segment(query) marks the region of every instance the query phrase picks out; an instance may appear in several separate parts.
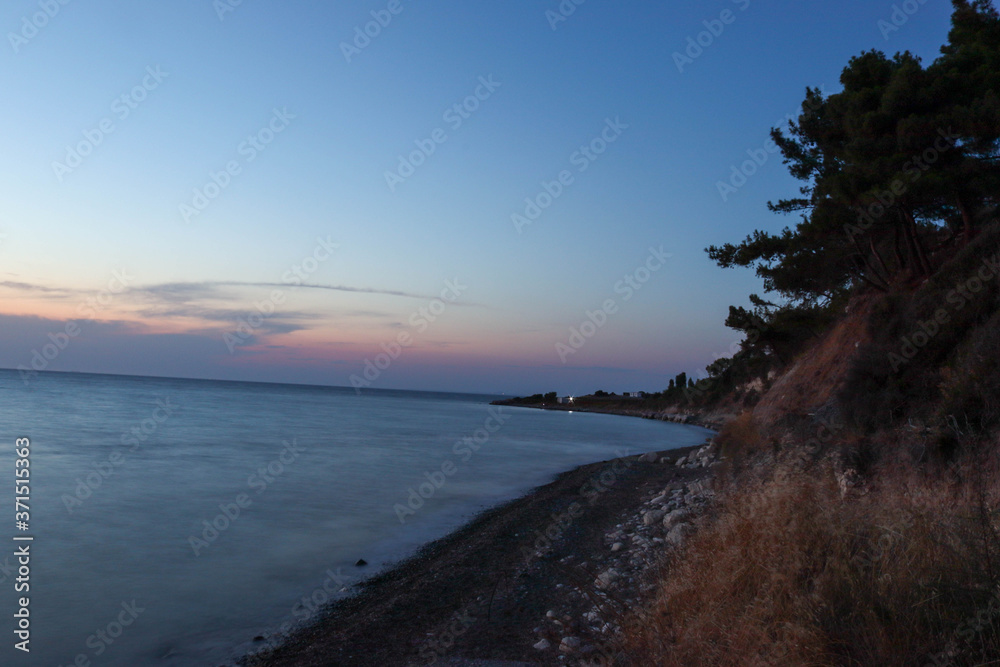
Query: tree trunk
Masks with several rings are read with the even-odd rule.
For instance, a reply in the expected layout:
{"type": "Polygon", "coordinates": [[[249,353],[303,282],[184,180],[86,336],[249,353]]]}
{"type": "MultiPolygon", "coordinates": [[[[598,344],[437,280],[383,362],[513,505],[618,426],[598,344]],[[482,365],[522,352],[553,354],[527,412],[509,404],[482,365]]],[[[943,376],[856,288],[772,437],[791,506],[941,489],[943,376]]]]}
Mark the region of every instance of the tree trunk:
{"type": "Polygon", "coordinates": [[[893,226],[893,235],[892,248],[894,256],[897,262],[897,268],[900,273],[906,269],[906,262],[900,251],[900,234],[898,226],[893,226]]]}
{"type": "Polygon", "coordinates": [[[963,196],[960,194],[956,196],[959,210],[960,210],[963,222],[963,233],[964,237],[963,241],[963,245],[967,244],[973,238],[974,230],[974,224],[971,213],[970,213],[963,196]]]}
{"type": "Polygon", "coordinates": [[[915,261],[915,263],[922,277],[928,277],[932,273],[930,264],[925,252],[919,239],[916,222],[910,209],[903,209],[903,214],[905,221],[904,225],[915,261]]]}
{"type": "Polygon", "coordinates": [[[870,237],[869,240],[870,249],[876,260],[879,268],[881,269],[882,273],[879,277],[887,284],[891,284],[891,273],[888,269],[881,255],[875,245],[874,239],[870,237]]]}

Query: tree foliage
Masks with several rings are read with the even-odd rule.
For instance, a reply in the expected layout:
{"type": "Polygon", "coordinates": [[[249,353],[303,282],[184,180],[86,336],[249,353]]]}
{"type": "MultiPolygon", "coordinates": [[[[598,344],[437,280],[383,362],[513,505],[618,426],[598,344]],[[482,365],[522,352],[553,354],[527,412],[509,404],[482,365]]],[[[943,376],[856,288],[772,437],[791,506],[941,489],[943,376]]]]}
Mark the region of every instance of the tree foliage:
{"type": "Polygon", "coordinates": [[[798,215],[800,221],[776,234],[756,230],[740,242],[708,247],[705,252],[722,268],[754,268],[767,293],[776,295],[780,305],[751,295],[752,310],[731,306],[726,325],[747,335],[740,353],[724,370],[717,365],[713,372],[732,374],[737,365],[766,367],[780,362],[806,338],[822,329],[832,310],[856,289],[896,290],[921,283],[934,273],[947,249],[967,243],[985,225],[995,221],[1000,187],[1000,16],[989,0],[953,0],[952,28],[939,57],[927,67],[910,51],[889,56],[873,49],[852,58],[841,74],[841,91],[826,96],[818,89],[807,87],[800,116],[786,128],[773,128],[771,135],[791,175],[802,183],[799,197],[768,203],[774,213],[798,215]]]}

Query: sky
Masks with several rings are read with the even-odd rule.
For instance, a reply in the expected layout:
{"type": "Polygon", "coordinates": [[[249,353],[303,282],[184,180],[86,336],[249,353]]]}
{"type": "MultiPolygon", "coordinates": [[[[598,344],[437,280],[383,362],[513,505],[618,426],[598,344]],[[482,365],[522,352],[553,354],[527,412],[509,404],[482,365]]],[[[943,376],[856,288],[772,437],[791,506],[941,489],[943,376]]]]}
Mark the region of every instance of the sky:
{"type": "Polygon", "coordinates": [[[898,3],[877,0],[672,2],[587,0],[427,1],[173,0],[169,3],[55,0],[7,0],[0,9],[0,87],[4,92],[0,154],[0,367],[31,369],[509,394],[660,390],[681,370],[694,375],[716,358],[733,354],[740,337],[723,325],[729,306],[762,289],[751,271],[718,269],[703,248],[740,240],[754,229],[776,231],[796,220],[768,213],[766,202],[795,195],[799,186],[768,147],[768,130],[798,113],[807,85],[833,94],[848,58],[870,49],[913,52],[930,62],[947,38],[951,5],[944,0],[898,3]]]}

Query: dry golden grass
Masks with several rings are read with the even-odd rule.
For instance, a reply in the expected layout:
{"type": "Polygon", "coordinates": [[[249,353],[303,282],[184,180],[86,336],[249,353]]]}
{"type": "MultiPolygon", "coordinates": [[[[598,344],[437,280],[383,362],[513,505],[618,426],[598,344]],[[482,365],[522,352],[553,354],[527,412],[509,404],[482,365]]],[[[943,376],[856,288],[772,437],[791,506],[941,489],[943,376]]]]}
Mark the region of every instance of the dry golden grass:
{"type": "Polygon", "coordinates": [[[806,349],[774,383],[754,408],[754,414],[760,424],[766,427],[772,425],[786,415],[804,415],[829,402],[843,384],[850,368],[853,353],[870,340],[868,322],[875,297],[869,295],[857,297],[852,300],[847,313],[815,344],[806,349]]]}
{"type": "Polygon", "coordinates": [[[765,481],[725,494],[718,513],[664,569],[656,600],[626,626],[625,653],[635,665],[938,665],[933,656],[950,649],[956,653],[946,664],[991,664],[1000,658],[1000,559],[996,509],[998,503],[996,462],[968,461],[933,476],[914,470],[882,470],[880,486],[842,496],[831,468],[809,475],[782,470],[765,481]]]}
{"type": "Polygon", "coordinates": [[[765,448],[766,443],[752,413],[748,411],[727,421],[716,436],[715,441],[722,457],[731,460],[761,451],[765,448]]]}

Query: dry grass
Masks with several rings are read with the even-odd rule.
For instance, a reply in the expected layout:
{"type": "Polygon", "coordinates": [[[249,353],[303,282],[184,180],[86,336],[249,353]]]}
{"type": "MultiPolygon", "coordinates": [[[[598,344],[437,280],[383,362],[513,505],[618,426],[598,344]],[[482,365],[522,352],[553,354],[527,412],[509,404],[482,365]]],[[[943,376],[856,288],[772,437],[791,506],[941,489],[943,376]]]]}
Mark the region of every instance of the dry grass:
{"type": "Polygon", "coordinates": [[[874,298],[870,296],[861,296],[853,299],[846,314],[815,344],[806,349],[775,382],[754,408],[754,413],[759,423],[766,427],[772,425],[787,415],[804,415],[829,402],[843,384],[850,368],[855,351],[866,344],[870,338],[868,323],[874,298]]]}
{"type": "Polygon", "coordinates": [[[715,439],[722,457],[731,460],[740,459],[747,455],[761,451],[767,446],[752,412],[747,411],[727,421],[721,429],[715,439]]]}
{"type": "Polygon", "coordinates": [[[635,665],[860,665],[991,664],[1000,658],[1000,600],[996,598],[1000,577],[1000,540],[997,536],[997,462],[968,461],[932,476],[915,469],[882,470],[879,486],[842,498],[831,466],[810,476],[799,473],[775,474],[768,480],[726,495],[714,520],[699,531],[684,550],[666,566],[656,601],[627,624],[625,651],[635,665]],[[948,649],[956,655],[934,662],[933,656],[948,649]]]}

